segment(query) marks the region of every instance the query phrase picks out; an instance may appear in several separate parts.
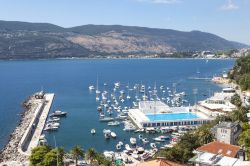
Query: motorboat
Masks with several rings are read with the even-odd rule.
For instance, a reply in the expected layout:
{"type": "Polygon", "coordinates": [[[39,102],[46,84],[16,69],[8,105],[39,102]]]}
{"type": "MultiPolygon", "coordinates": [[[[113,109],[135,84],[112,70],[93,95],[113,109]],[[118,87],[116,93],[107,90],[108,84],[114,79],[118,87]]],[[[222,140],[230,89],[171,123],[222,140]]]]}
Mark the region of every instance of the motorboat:
{"type": "Polygon", "coordinates": [[[132,137],[130,138],[130,142],[132,145],[136,145],[136,138],[132,137]]]}
{"type": "Polygon", "coordinates": [[[90,92],[91,91],[95,89],[93,85],[90,85],[89,88],[90,92]]]}
{"type": "Polygon", "coordinates": [[[91,131],[91,135],[92,133],[93,135],[97,132],[96,131],[95,129],[91,129],[90,133],[91,131]]]}
{"type": "Polygon", "coordinates": [[[111,132],[110,134],[112,138],[116,138],[117,136],[115,132],[111,132]]]}
{"type": "Polygon", "coordinates": [[[145,144],[149,143],[148,139],[147,138],[143,138],[142,140],[143,144],[145,144]]]}
{"type": "Polygon", "coordinates": [[[102,112],[102,107],[100,106],[98,106],[97,109],[98,112],[102,112]]]}
{"type": "Polygon", "coordinates": [[[159,142],[165,142],[166,140],[159,138],[161,137],[159,137],[153,138],[154,141],[159,142]]]}
{"type": "Polygon", "coordinates": [[[141,141],[143,138],[143,137],[140,133],[138,137],[141,141]]]}
{"type": "Polygon", "coordinates": [[[132,151],[132,148],[127,144],[125,145],[125,149],[128,151],[132,151]]]}
{"type": "Polygon", "coordinates": [[[139,147],[137,148],[138,154],[143,154],[145,150],[144,149],[143,147],[139,147]]]}
{"type": "Polygon", "coordinates": [[[105,117],[100,117],[99,121],[104,122],[109,122],[114,120],[115,119],[111,117],[107,117],[103,116],[105,117]]]}
{"type": "Polygon", "coordinates": [[[103,153],[106,159],[112,160],[114,156],[114,152],[112,151],[104,151],[104,153],[103,153]]]}
{"type": "Polygon", "coordinates": [[[121,144],[117,143],[119,144],[116,144],[116,148],[117,150],[121,150],[121,144]]]}
{"type": "Polygon", "coordinates": [[[105,138],[108,139],[111,137],[111,131],[107,129],[104,129],[103,132],[105,138]]]}
{"type": "Polygon", "coordinates": [[[56,110],[54,113],[50,114],[50,117],[62,117],[67,115],[67,112],[59,111],[61,110],[56,110]]]}
{"type": "Polygon", "coordinates": [[[107,126],[108,125],[109,126],[119,126],[120,124],[120,122],[118,121],[111,121],[113,122],[108,122],[107,126]]]}
{"type": "Polygon", "coordinates": [[[61,118],[53,117],[51,118],[49,118],[47,122],[50,123],[54,122],[58,122],[60,119],[61,118]]]}
{"type": "Polygon", "coordinates": [[[121,141],[119,141],[118,144],[120,144],[122,146],[125,144],[121,141]]]}
{"type": "Polygon", "coordinates": [[[155,143],[150,143],[150,147],[154,149],[157,148],[155,143]]]}

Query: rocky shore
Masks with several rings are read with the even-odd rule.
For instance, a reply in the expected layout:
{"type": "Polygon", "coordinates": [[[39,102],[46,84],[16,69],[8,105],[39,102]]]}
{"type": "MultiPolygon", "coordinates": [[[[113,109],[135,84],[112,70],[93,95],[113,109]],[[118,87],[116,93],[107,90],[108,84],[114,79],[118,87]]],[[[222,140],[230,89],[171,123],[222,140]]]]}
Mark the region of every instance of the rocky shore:
{"type": "Polygon", "coordinates": [[[22,138],[22,137],[30,123],[30,121],[31,121],[35,111],[36,106],[37,108],[37,103],[33,102],[34,96],[31,96],[27,98],[23,104],[24,110],[24,111],[21,115],[19,124],[17,126],[14,131],[10,134],[10,137],[8,143],[0,152],[0,166],[4,164],[3,163],[15,162],[16,163],[23,163],[20,165],[22,165],[28,161],[28,156],[23,155],[18,152],[18,147],[19,143],[22,138]]]}

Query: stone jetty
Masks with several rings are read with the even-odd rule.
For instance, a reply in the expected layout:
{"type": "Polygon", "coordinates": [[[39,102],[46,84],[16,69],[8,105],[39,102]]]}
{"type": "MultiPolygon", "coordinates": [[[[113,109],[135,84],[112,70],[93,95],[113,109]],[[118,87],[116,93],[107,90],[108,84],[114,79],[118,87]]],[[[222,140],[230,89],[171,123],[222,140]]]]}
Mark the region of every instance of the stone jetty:
{"type": "Polygon", "coordinates": [[[21,165],[29,165],[28,158],[30,154],[32,149],[38,145],[39,138],[42,133],[45,123],[47,117],[54,98],[54,94],[39,92],[29,97],[23,104],[25,111],[21,115],[20,123],[18,125],[15,129],[10,135],[9,141],[7,145],[0,151],[0,166],[6,165],[10,166],[21,165]]]}

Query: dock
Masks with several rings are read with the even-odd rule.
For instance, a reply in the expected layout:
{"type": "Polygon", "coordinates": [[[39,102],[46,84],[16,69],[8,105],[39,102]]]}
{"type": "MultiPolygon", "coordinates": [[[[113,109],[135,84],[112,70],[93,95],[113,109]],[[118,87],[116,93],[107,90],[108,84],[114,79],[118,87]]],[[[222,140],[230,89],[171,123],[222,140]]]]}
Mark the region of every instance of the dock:
{"type": "Polygon", "coordinates": [[[37,106],[35,109],[35,112],[33,117],[20,142],[19,141],[18,149],[19,153],[29,156],[31,153],[32,149],[38,146],[39,140],[46,122],[46,120],[48,116],[54,97],[54,94],[52,93],[45,93],[43,99],[37,99],[32,102],[36,102],[37,106]]]}

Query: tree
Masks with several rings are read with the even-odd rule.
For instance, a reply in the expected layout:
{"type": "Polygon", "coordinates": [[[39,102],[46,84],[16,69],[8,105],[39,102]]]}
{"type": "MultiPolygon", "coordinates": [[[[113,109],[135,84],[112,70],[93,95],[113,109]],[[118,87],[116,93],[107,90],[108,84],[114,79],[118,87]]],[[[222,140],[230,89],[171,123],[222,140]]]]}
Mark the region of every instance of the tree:
{"type": "Polygon", "coordinates": [[[92,165],[93,161],[96,157],[97,156],[97,152],[92,148],[88,149],[88,150],[86,154],[86,159],[89,160],[90,160],[90,164],[92,165]]]}
{"type": "Polygon", "coordinates": [[[58,158],[57,153],[58,153],[57,149],[53,149],[50,151],[45,155],[42,164],[43,162],[43,166],[57,166],[57,156],[58,158]]]}
{"type": "Polygon", "coordinates": [[[214,137],[213,136],[213,135],[210,131],[211,128],[207,127],[209,126],[204,125],[200,127],[195,134],[196,134],[198,139],[198,143],[201,145],[206,144],[212,141],[214,137]]]}
{"type": "Polygon", "coordinates": [[[77,166],[78,158],[80,157],[84,157],[84,152],[82,148],[78,145],[77,145],[73,147],[70,153],[71,153],[75,160],[75,162],[76,166],[77,166]]]}
{"type": "Polygon", "coordinates": [[[29,157],[30,163],[31,166],[41,166],[43,165],[43,161],[44,157],[51,149],[51,147],[47,146],[39,146],[37,147],[36,147],[33,149],[32,150],[31,156],[29,157]]]}
{"type": "Polygon", "coordinates": [[[232,96],[231,99],[231,103],[237,106],[238,107],[239,107],[243,104],[242,103],[240,96],[237,94],[236,94],[232,96]]]}

